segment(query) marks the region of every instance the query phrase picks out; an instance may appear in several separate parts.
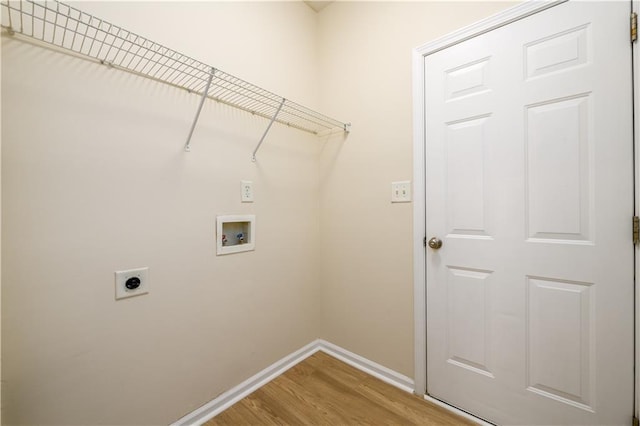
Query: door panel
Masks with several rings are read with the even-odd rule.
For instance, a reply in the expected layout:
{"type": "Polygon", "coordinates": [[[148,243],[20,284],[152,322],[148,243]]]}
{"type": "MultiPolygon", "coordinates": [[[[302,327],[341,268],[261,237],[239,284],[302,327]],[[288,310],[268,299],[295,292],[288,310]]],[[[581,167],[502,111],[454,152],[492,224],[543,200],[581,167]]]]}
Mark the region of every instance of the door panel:
{"type": "Polygon", "coordinates": [[[593,377],[594,347],[593,283],[587,283],[553,280],[547,278],[527,277],[528,294],[527,309],[528,318],[527,365],[527,389],[544,396],[588,410],[592,410],[591,406],[593,377]],[[558,362],[558,359],[572,362],[558,362]]]}
{"type": "Polygon", "coordinates": [[[589,241],[590,216],[592,216],[590,200],[593,195],[591,174],[592,164],[588,154],[594,149],[588,145],[593,139],[589,133],[589,93],[566,99],[555,100],[526,108],[525,136],[526,154],[526,179],[525,183],[527,194],[526,212],[528,221],[528,237],[561,241],[566,240],[589,241]]]}
{"type": "Polygon", "coordinates": [[[444,240],[440,250],[427,249],[427,390],[430,395],[494,422],[513,424],[629,424],[633,411],[633,248],[630,231],[633,206],[631,63],[628,35],[629,2],[567,2],[425,57],[427,234],[444,240]]]}

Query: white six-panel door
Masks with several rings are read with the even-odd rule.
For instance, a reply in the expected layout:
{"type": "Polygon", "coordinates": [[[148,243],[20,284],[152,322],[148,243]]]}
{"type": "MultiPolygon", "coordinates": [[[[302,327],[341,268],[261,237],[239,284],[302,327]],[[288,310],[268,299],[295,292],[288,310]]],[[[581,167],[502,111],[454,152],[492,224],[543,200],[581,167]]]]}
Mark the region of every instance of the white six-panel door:
{"type": "Polygon", "coordinates": [[[425,57],[426,129],[426,238],[436,237],[444,243],[440,249],[427,249],[427,392],[432,396],[498,424],[630,424],[633,413],[633,254],[631,219],[633,215],[632,86],[628,2],[567,2],[425,57]]]}

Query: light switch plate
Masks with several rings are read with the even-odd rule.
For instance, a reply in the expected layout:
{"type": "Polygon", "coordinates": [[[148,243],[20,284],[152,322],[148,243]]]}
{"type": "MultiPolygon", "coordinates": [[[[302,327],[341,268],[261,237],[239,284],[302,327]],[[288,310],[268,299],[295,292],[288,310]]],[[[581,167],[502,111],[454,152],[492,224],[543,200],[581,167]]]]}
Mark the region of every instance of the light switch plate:
{"type": "Polygon", "coordinates": [[[394,203],[411,202],[411,181],[398,181],[396,182],[392,182],[391,187],[391,202],[394,203]]]}
{"type": "Polygon", "coordinates": [[[241,180],[241,201],[244,202],[252,202],[254,201],[253,194],[253,190],[252,181],[241,180]]]}

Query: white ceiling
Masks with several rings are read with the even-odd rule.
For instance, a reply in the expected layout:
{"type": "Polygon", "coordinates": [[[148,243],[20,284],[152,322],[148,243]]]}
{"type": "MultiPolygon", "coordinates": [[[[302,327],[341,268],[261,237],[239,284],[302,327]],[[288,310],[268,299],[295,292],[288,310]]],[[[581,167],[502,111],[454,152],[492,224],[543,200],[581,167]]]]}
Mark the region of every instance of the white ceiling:
{"type": "Polygon", "coordinates": [[[304,2],[316,12],[319,12],[331,3],[333,2],[331,1],[314,1],[304,0],[304,2]]]}

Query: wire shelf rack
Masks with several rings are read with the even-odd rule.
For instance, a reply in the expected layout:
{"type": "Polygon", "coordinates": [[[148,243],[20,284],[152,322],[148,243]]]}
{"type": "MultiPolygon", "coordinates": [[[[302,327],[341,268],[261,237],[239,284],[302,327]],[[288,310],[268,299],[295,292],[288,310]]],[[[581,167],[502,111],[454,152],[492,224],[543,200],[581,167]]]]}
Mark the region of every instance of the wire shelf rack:
{"type": "MultiPolygon", "coordinates": [[[[223,71],[61,2],[50,0],[39,2],[28,0],[0,0],[1,26],[10,34],[19,34],[48,45],[86,57],[106,65],[142,76],[202,95],[202,101],[207,98],[270,120],[268,131],[274,121],[309,133],[318,134],[339,129],[345,132],[350,131],[350,125],[298,104],[223,71]]],[[[190,133],[190,137],[202,106],[201,102],[190,133]]],[[[266,135],[266,131],[256,150],[266,135]]]]}

